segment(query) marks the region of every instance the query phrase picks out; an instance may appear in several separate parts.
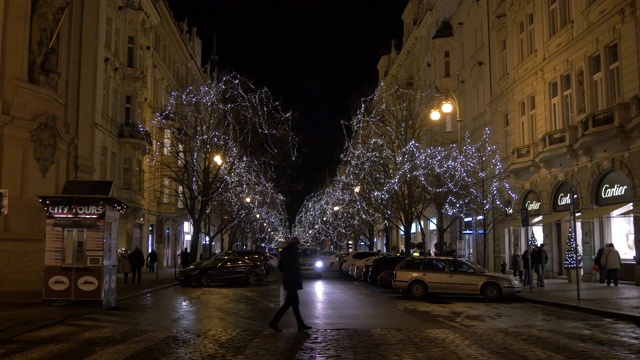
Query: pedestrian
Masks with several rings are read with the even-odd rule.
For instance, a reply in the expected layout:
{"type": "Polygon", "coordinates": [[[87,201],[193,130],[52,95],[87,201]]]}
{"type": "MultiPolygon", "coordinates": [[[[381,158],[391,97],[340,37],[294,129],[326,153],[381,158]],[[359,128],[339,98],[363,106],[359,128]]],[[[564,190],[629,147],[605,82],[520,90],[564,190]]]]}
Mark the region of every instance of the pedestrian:
{"type": "Polygon", "coordinates": [[[274,315],[273,319],[269,323],[270,328],[277,332],[283,331],[278,326],[279,322],[289,308],[291,307],[297,323],[299,331],[307,330],[311,329],[311,326],[306,325],[303,320],[300,313],[298,291],[303,289],[302,282],[302,274],[300,268],[300,263],[299,259],[298,248],[300,241],[297,237],[292,237],[287,245],[281,251],[278,267],[282,274],[283,283],[283,287],[286,292],[284,303],[282,305],[274,315]]]}
{"type": "Polygon", "coordinates": [[[538,249],[534,252],[532,256],[536,258],[533,261],[535,268],[535,272],[537,275],[537,287],[545,287],[544,277],[546,265],[548,261],[548,254],[544,248],[546,244],[541,244],[538,249]]]}
{"type": "Polygon", "coordinates": [[[611,286],[610,285],[613,280],[614,285],[618,287],[618,271],[622,265],[621,257],[619,253],[615,248],[613,243],[607,244],[607,246],[604,252],[603,251],[602,262],[603,265],[606,269],[606,280],[607,286],[611,286]]]}
{"type": "Polygon", "coordinates": [[[141,270],[145,263],[144,256],[142,252],[139,247],[135,247],[137,248],[129,254],[129,261],[131,265],[132,275],[132,284],[134,284],[137,276],[138,285],[141,283],[141,270]]]}
{"type": "Polygon", "coordinates": [[[524,272],[524,285],[532,285],[532,269],[530,252],[528,249],[523,252],[522,256],[524,272]]]}
{"type": "Polygon", "coordinates": [[[599,283],[605,283],[605,267],[602,263],[602,257],[605,250],[605,246],[601,246],[598,250],[596,256],[594,260],[594,265],[597,265],[598,267],[599,283]]]}
{"type": "Polygon", "coordinates": [[[129,260],[129,250],[125,248],[121,253],[118,258],[118,262],[120,266],[120,270],[123,274],[124,280],[124,284],[128,284],[128,277],[131,270],[131,268],[129,260]]]}
{"type": "Polygon", "coordinates": [[[519,250],[516,246],[511,257],[510,265],[513,272],[513,276],[519,278],[522,283],[523,280],[523,268],[524,268],[522,256],[519,254],[519,250]]]}
{"type": "Polygon", "coordinates": [[[156,264],[158,260],[158,256],[154,249],[152,249],[147,258],[147,262],[149,270],[149,272],[155,272],[155,264],[156,264]]]}
{"type": "Polygon", "coordinates": [[[180,254],[180,268],[184,268],[182,269],[189,267],[190,263],[190,254],[187,249],[186,246],[183,251],[180,254]]]}

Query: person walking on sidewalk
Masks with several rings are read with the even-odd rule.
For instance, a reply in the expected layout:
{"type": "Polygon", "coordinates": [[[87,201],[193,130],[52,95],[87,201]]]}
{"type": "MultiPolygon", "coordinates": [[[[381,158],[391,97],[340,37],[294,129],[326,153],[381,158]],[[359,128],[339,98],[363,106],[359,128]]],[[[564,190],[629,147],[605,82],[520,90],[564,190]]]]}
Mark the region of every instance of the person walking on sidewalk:
{"type": "Polygon", "coordinates": [[[531,257],[529,254],[529,250],[527,249],[523,252],[522,257],[524,272],[524,280],[523,284],[526,285],[532,285],[532,274],[531,257]]]}
{"type": "Polygon", "coordinates": [[[124,249],[120,255],[119,254],[118,262],[120,266],[120,270],[123,274],[124,280],[124,284],[127,284],[128,280],[129,273],[131,272],[131,267],[129,259],[129,251],[128,249],[124,249]]]}
{"type": "Polygon", "coordinates": [[[141,282],[141,270],[145,263],[144,256],[141,250],[137,247],[129,256],[129,260],[131,264],[132,274],[132,284],[134,284],[136,280],[137,275],[137,280],[139,285],[141,282]]]}
{"type": "Polygon", "coordinates": [[[513,276],[519,278],[522,283],[523,279],[523,259],[521,255],[519,253],[519,249],[515,247],[512,255],[511,258],[510,266],[513,272],[513,276]]]}
{"type": "Polygon", "coordinates": [[[153,248],[149,254],[148,253],[147,262],[148,268],[151,273],[155,272],[155,264],[156,264],[158,260],[158,256],[154,249],[153,248]]]}
{"type": "Polygon", "coordinates": [[[188,267],[189,267],[190,263],[190,253],[189,253],[187,248],[185,247],[183,251],[180,254],[180,268],[184,269],[188,267]]]}
{"type": "Polygon", "coordinates": [[[546,265],[548,261],[548,255],[545,249],[544,250],[545,244],[541,244],[537,250],[533,254],[534,259],[532,260],[534,264],[536,273],[538,277],[537,280],[537,287],[545,287],[544,277],[546,265]]]}
{"type": "Polygon", "coordinates": [[[596,256],[594,260],[594,264],[598,266],[599,282],[600,283],[604,283],[605,281],[605,267],[601,265],[602,263],[602,257],[604,253],[605,249],[605,246],[601,246],[598,250],[596,256]]]}
{"type": "Polygon", "coordinates": [[[278,269],[282,272],[283,286],[286,293],[285,301],[274,315],[269,325],[270,328],[277,332],[283,331],[278,326],[279,322],[289,308],[291,307],[297,323],[299,331],[308,330],[312,328],[305,324],[301,316],[299,308],[299,303],[298,290],[303,290],[302,281],[302,274],[300,268],[300,264],[298,251],[298,247],[300,240],[296,237],[291,237],[289,244],[282,249],[278,269]]]}
{"type": "Polygon", "coordinates": [[[622,265],[621,257],[618,251],[614,247],[613,243],[607,244],[607,246],[603,254],[603,258],[602,263],[606,269],[606,280],[607,286],[611,286],[610,285],[613,280],[614,285],[618,287],[618,271],[622,265]]]}

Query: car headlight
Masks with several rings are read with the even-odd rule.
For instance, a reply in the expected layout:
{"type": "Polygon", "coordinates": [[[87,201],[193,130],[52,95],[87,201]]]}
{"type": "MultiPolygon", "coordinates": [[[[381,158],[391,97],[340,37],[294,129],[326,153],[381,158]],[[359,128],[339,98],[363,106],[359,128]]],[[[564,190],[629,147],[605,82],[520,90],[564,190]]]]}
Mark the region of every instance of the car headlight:
{"type": "Polygon", "coordinates": [[[511,281],[514,286],[519,286],[521,283],[519,279],[517,278],[513,278],[515,279],[511,279],[513,280],[511,281]]]}
{"type": "Polygon", "coordinates": [[[317,261],[316,261],[314,265],[315,265],[316,268],[320,268],[324,266],[323,262],[319,260],[317,261]]]}

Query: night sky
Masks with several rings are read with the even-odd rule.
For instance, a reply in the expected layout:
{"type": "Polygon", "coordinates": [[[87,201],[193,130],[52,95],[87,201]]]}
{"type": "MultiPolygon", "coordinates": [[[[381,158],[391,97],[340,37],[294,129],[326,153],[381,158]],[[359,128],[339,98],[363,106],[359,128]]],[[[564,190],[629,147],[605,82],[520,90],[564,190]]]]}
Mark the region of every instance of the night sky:
{"type": "Polygon", "coordinates": [[[349,120],[353,112],[359,107],[360,99],[371,94],[377,85],[377,64],[381,55],[389,53],[392,38],[400,40],[402,36],[401,15],[408,0],[168,0],[176,21],[181,22],[186,16],[189,27],[197,26],[197,35],[203,40],[203,66],[212,52],[215,37],[218,68],[228,72],[235,72],[251,80],[256,86],[268,88],[276,100],[280,100],[284,109],[297,113],[295,128],[299,138],[300,164],[292,169],[291,188],[284,194],[287,199],[287,209],[291,221],[306,196],[318,190],[325,177],[335,175],[345,140],[341,122],[349,120]]]}

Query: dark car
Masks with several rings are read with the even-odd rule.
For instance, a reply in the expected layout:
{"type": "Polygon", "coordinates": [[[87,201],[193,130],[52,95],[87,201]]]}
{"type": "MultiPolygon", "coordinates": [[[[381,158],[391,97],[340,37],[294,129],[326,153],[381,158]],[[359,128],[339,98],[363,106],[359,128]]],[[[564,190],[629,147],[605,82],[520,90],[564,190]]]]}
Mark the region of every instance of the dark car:
{"type": "Polygon", "coordinates": [[[389,256],[387,257],[379,257],[374,260],[369,271],[368,278],[366,278],[371,284],[378,285],[378,278],[380,274],[386,271],[393,271],[398,264],[406,258],[406,256],[389,256]]]}
{"type": "Polygon", "coordinates": [[[393,285],[392,283],[395,275],[395,271],[391,270],[392,271],[385,271],[381,273],[378,277],[376,282],[373,283],[377,284],[379,287],[383,288],[388,289],[393,289],[393,285]]]}
{"type": "Polygon", "coordinates": [[[219,256],[209,260],[195,263],[188,267],[180,270],[178,273],[178,280],[183,286],[196,284],[203,286],[207,286],[220,283],[225,284],[235,284],[239,283],[254,284],[266,276],[265,271],[263,266],[242,258],[232,257],[223,257],[219,256]]]}
{"type": "Polygon", "coordinates": [[[273,267],[269,258],[266,253],[258,251],[242,250],[231,250],[223,252],[217,256],[231,256],[246,259],[254,263],[262,265],[264,268],[266,275],[268,275],[273,271],[273,267]]]}

